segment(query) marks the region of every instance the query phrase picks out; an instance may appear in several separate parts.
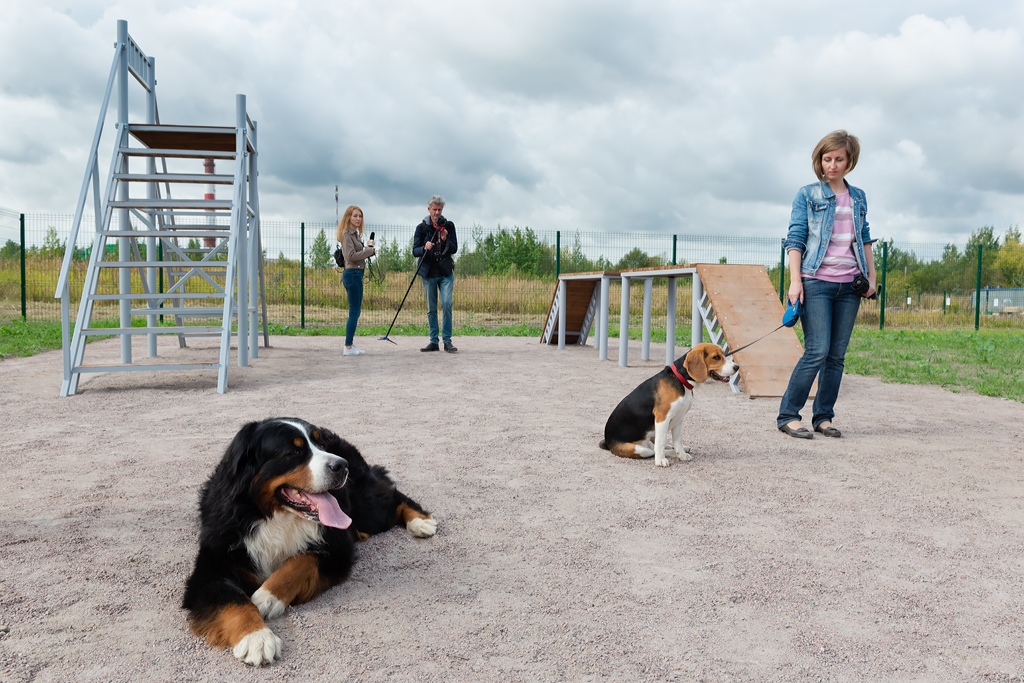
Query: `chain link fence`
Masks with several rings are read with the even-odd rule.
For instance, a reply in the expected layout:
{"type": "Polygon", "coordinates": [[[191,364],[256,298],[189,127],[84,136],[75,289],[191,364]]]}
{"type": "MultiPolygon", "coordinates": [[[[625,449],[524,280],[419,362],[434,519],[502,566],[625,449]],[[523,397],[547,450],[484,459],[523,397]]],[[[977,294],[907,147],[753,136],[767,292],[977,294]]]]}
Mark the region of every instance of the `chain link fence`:
{"type": "MultiPolygon", "coordinates": [[[[534,230],[530,228],[458,224],[454,325],[463,330],[513,328],[530,335],[544,325],[554,294],[557,274],[678,264],[715,263],[764,265],[777,292],[784,292],[788,283],[781,237],[754,237],[534,230]]],[[[1000,245],[921,244],[890,242],[874,245],[882,296],[863,302],[858,325],[888,329],[1024,327],[1024,282],[1015,287],[997,259],[1000,245]]],[[[344,327],[347,316],[347,297],[331,255],[335,246],[335,222],[264,220],[261,224],[269,321],[275,325],[306,328],[344,327]]],[[[74,216],[70,214],[20,214],[0,208],[0,319],[59,320],[59,302],[53,294],[74,216]]],[[[378,253],[374,265],[384,280],[366,282],[360,326],[424,325],[427,311],[419,279],[413,280],[415,260],[410,252],[415,225],[367,224],[366,231],[375,231],[378,253]],[[397,318],[395,314],[408,290],[408,297],[397,318]]],[[[79,237],[70,288],[74,305],[78,305],[94,235],[92,217],[85,217],[79,237]]],[[[679,328],[685,332],[689,317],[689,279],[681,279],[677,296],[679,328]]],[[[654,282],[653,311],[664,311],[667,298],[665,280],[654,282]]],[[[610,321],[618,321],[619,284],[612,283],[610,321]]],[[[653,329],[664,329],[664,316],[652,318],[653,329]]],[[[100,287],[117,287],[113,279],[100,287]]]]}

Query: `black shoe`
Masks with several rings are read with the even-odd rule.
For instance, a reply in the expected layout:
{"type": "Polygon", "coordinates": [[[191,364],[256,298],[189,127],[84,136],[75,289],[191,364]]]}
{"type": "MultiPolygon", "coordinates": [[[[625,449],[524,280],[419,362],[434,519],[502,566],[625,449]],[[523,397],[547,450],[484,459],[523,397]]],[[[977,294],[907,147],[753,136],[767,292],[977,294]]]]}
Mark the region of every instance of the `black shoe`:
{"type": "Polygon", "coordinates": [[[820,426],[815,427],[815,431],[822,434],[827,437],[837,438],[841,437],[841,432],[836,427],[830,426],[823,428],[819,425],[820,426]]]}
{"type": "Polygon", "coordinates": [[[813,434],[803,426],[797,429],[792,428],[787,425],[782,425],[777,428],[784,433],[796,438],[805,439],[813,439],[813,434]]]}
{"type": "Polygon", "coordinates": [[[444,350],[449,353],[454,353],[459,350],[450,342],[444,342],[444,350]]]}
{"type": "Polygon", "coordinates": [[[432,342],[420,349],[423,352],[430,352],[439,351],[439,346],[436,342],[432,342]]]}

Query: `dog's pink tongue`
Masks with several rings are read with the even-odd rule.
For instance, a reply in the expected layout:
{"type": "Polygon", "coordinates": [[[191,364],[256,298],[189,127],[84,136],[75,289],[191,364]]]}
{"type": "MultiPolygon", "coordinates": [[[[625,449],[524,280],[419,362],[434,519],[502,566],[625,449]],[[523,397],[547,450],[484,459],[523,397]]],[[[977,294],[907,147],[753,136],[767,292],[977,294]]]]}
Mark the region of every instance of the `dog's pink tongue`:
{"type": "Polygon", "coordinates": [[[323,525],[341,529],[347,528],[352,522],[351,518],[342,511],[335,497],[329,493],[307,493],[306,495],[315,503],[320,521],[323,525]]]}

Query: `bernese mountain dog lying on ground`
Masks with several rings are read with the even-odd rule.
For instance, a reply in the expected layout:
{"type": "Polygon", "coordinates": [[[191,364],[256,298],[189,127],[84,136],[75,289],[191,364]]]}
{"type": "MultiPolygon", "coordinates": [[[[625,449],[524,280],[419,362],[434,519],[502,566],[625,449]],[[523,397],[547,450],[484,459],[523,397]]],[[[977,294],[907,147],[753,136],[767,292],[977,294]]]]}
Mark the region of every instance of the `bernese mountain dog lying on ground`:
{"type": "Polygon", "coordinates": [[[281,655],[281,641],[264,622],[282,614],[289,605],[304,603],[346,579],[355,559],[355,543],[403,523],[413,536],[423,538],[435,535],[437,523],[422,507],[399,491],[383,466],[369,466],[355,447],[330,431],[296,418],[275,418],[246,424],[238,433],[201,491],[199,552],[182,601],[193,632],[214,646],[232,648],[234,656],[250,665],[268,664],[281,655]]]}

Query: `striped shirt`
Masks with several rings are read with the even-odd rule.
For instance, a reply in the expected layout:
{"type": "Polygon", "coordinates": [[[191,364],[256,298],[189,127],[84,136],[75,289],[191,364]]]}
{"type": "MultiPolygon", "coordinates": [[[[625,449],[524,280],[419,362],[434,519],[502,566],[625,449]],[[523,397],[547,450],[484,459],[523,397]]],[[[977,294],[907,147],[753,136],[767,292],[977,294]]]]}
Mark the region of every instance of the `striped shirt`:
{"type": "Polygon", "coordinates": [[[836,194],[836,210],[832,234],[823,260],[814,277],[826,281],[847,283],[852,282],[859,270],[854,252],[855,228],[850,195],[848,191],[841,194],[836,194]]]}

